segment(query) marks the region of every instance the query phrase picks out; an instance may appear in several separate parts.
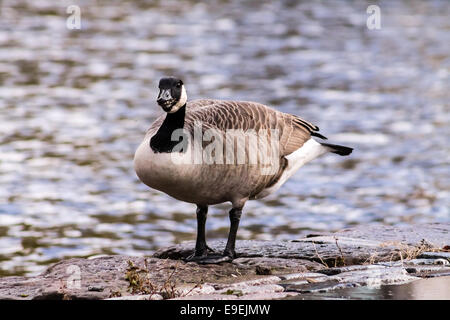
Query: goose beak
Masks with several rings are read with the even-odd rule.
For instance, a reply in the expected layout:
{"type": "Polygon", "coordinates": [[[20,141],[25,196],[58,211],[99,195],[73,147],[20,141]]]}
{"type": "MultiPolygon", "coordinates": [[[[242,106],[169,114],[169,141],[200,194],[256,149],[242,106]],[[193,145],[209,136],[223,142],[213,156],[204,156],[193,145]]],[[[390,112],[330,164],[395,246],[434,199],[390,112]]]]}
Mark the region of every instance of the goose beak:
{"type": "Polygon", "coordinates": [[[174,99],[173,98],[171,95],[171,93],[170,89],[165,90],[161,89],[157,99],[157,103],[162,107],[164,111],[169,112],[171,109],[173,102],[174,99]]]}

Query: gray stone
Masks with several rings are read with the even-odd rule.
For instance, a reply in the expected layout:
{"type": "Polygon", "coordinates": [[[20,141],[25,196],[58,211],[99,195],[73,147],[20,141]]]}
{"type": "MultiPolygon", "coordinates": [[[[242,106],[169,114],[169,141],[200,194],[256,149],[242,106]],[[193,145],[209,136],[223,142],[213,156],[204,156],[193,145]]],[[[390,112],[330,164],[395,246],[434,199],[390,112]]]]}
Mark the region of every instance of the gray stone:
{"type": "Polygon", "coordinates": [[[129,295],[120,297],[108,298],[104,300],[163,300],[163,298],[162,296],[158,294],[152,294],[154,295],[147,294],[149,295],[129,295]]]}
{"type": "Polygon", "coordinates": [[[419,265],[415,266],[409,266],[405,268],[408,273],[428,272],[443,271],[450,271],[450,268],[446,266],[434,265],[419,265]]]}
{"type": "Polygon", "coordinates": [[[185,285],[177,286],[177,290],[181,296],[198,295],[211,294],[216,292],[215,288],[211,285],[207,284],[203,284],[196,287],[191,286],[193,285],[185,285]]]}
{"type": "Polygon", "coordinates": [[[195,295],[179,297],[171,299],[169,300],[237,300],[237,296],[232,294],[228,295],[222,294],[207,294],[203,295],[195,295]]]}
{"type": "Polygon", "coordinates": [[[256,293],[242,296],[237,298],[236,300],[272,300],[281,299],[289,297],[298,295],[297,293],[291,292],[271,292],[269,293],[256,293]]]}
{"type": "Polygon", "coordinates": [[[371,247],[375,248],[380,246],[384,242],[380,241],[376,241],[357,238],[352,238],[340,236],[332,235],[334,236],[323,236],[311,237],[295,240],[292,241],[297,242],[313,242],[316,244],[332,244],[338,246],[363,247],[371,247]]]}
{"type": "Polygon", "coordinates": [[[427,278],[443,277],[450,276],[450,270],[437,270],[432,272],[428,271],[421,273],[420,272],[415,274],[414,275],[418,277],[427,278]]]}
{"type": "Polygon", "coordinates": [[[306,272],[304,273],[297,273],[280,275],[279,277],[283,280],[293,280],[311,278],[322,278],[327,277],[323,275],[325,274],[319,273],[306,272]]]}
{"type": "Polygon", "coordinates": [[[342,288],[352,287],[356,285],[349,283],[340,283],[337,279],[334,279],[321,282],[304,284],[297,285],[293,284],[285,287],[286,292],[293,291],[301,293],[306,293],[325,292],[342,288]]]}
{"type": "Polygon", "coordinates": [[[282,286],[275,284],[263,284],[265,285],[251,286],[253,285],[232,286],[224,288],[219,291],[220,294],[225,294],[228,292],[239,292],[241,295],[245,295],[259,293],[284,292],[284,288],[282,286]]]}
{"type": "Polygon", "coordinates": [[[450,264],[449,260],[441,259],[435,259],[434,262],[434,264],[438,265],[442,265],[449,266],[450,264]]]}
{"type": "Polygon", "coordinates": [[[401,243],[405,245],[418,246],[424,242],[433,247],[442,248],[450,244],[450,223],[429,223],[431,224],[426,224],[403,226],[367,225],[361,226],[355,228],[345,229],[329,235],[368,240],[387,243],[401,243]]]}
{"type": "Polygon", "coordinates": [[[448,261],[450,261],[450,252],[423,252],[418,256],[419,258],[430,259],[445,259],[448,261]]]}
{"type": "MultiPolygon", "coordinates": [[[[298,286],[307,284],[311,283],[310,281],[306,280],[297,280],[293,281],[289,281],[281,282],[280,285],[281,285],[285,288],[292,286],[298,286]]],[[[320,279],[316,281],[318,282],[322,282],[326,280],[327,278],[325,277],[320,279]]]]}
{"type": "Polygon", "coordinates": [[[418,265],[414,266],[410,266],[406,267],[406,271],[413,276],[425,278],[429,278],[433,277],[444,276],[450,275],[450,269],[449,265],[418,265]]]}
{"type": "Polygon", "coordinates": [[[413,260],[409,260],[403,261],[403,265],[407,266],[426,265],[449,265],[450,267],[450,263],[448,260],[444,259],[411,259],[413,260]]]}
{"type": "Polygon", "coordinates": [[[229,284],[214,284],[215,289],[217,290],[234,288],[238,289],[246,287],[254,286],[258,286],[268,284],[272,284],[277,283],[281,281],[281,278],[276,276],[266,276],[268,277],[263,277],[256,279],[238,282],[236,282],[229,284]]]}
{"type": "Polygon", "coordinates": [[[406,283],[412,281],[417,280],[417,277],[411,276],[404,268],[400,267],[393,267],[389,268],[383,267],[379,267],[377,268],[372,268],[364,270],[360,270],[344,272],[339,274],[338,279],[343,283],[351,283],[355,285],[362,286],[376,286],[391,284],[406,283]]]}
{"type": "Polygon", "coordinates": [[[88,286],[88,291],[92,291],[101,292],[105,289],[104,288],[100,286],[88,286]]]}
{"type": "Polygon", "coordinates": [[[294,291],[303,293],[320,292],[324,292],[344,287],[354,287],[361,286],[378,287],[381,285],[405,283],[419,279],[409,274],[408,274],[404,268],[400,267],[370,266],[349,266],[351,267],[339,268],[340,272],[335,275],[319,277],[310,279],[306,278],[306,281],[290,280],[283,281],[280,285],[284,286],[286,291],[294,291]]]}
{"type": "Polygon", "coordinates": [[[433,265],[435,260],[436,259],[410,259],[412,260],[400,261],[400,265],[407,266],[425,265],[433,265]]]}
{"type": "MultiPolygon", "coordinates": [[[[425,224],[425,225],[405,227],[379,226],[364,226],[343,230],[331,235],[323,235],[305,238],[292,241],[265,241],[245,240],[237,241],[236,248],[239,258],[280,258],[290,260],[295,259],[313,261],[321,264],[325,267],[332,267],[345,265],[368,264],[393,261],[407,258],[416,258],[414,254],[425,248],[439,249],[450,243],[449,224],[425,224]]],[[[194,242],[187,242],[159,250],[153,256],[159,258],[182,259],[188,256],[193,252],[194,242]]],[[[225,240],[209,241],[210,246],[220,252],[225,246],[225,240]]],[[[449,257],[444,251],[439,257],[449,257]]],[[[435,253],[435,257],[439,256],[435,253]]]]}
{"type": "MultiPolygon", "coordinates": [[[[325,268],[322,264],[312,261],[301,259],[289,259],[279,258],[257,257],[241,257],[241,258],[234,259],[232,263],[238,265],[242,268],[248,267],[262,269],[270,270],[269,274],[283,272],[287,270],[290,272],[305,272],[319,270],[325,268]]],[[[263,274],[261,273],[256,270],[258,274],[263,274]]]]}

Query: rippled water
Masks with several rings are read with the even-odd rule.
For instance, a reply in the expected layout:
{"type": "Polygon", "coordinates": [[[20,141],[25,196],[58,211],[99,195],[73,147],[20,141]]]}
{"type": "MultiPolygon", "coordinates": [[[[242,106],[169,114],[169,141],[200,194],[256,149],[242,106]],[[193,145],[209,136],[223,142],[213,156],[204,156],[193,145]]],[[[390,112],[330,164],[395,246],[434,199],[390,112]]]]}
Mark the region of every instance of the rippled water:
{"type": "Polygon", "coordinates": [[[377,287],[376,286],[354,287],[339,289],[326,292],[316,292],[312,294],[303,294],[288,298],[290,300],[307,300],[311,299],[316,300],[364,300],[450,300],[450,276],[444,277],[427,278],[417,280],[403,284],[398,284],[384,285],[377,287]]]}
{"type": "MultiPolygon", "coordinates": [[[[450,5],[448,1],[381,1],[382,30],[367,30],[366,9],[369,3],[348,1],[304,2],[286,1],[115,1],[23,1],[0,1],[0,275],[40,273],[49,263],[65,257],[101,254],[151,254],[155,249],[196,237],[195,205],[178,202],[139,183],[132,166],[134,152],[149,125],[162,112],[155,104],[158,79],[165,74],[183,77],[190,98],[214,98],[258,101],[301,116],[318,125],[330,141],[354,146],[355,152],[349,158],[327,155],[305,166],[274,195],[261,201],[248,201],[238,235],[242,239],[294,239],[313,231],[333,231],[347,226],[363,224],[402,224],[449,221],[450,152],[450,5]],[[67,5],[80,5],[82,30],[66,29],[67,5]]],[[[224,238],[228,230],[228,204],[211,207],[207,224],[208,238],[224,238]]]]}

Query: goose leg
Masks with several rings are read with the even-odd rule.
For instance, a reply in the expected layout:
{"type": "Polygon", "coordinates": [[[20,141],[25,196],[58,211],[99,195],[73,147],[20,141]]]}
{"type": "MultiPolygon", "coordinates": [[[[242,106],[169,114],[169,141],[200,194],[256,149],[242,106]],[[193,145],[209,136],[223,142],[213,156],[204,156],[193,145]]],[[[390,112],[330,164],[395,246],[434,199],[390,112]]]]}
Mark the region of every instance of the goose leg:
{"type": "Polygon", "coordinates": [[[205,228],[208,208],[207,206],[197,205],[196,216],[197,214],[197,236],[195,250],[193,254],[186,258],[186,261],[195,261],[200,260],[207,257],[208,250],[213,252],[215,251],[207,246],[206,241],[206,235],[205,228]]]}
{"type": "Polygon", "coordinates": [[[238,208],[231,208],[233,209],[229,212],[230,224],[230,229],[226,246],[223,255],[232,259],[236,258],[235,245],[237,232],[242,212],[242,209],[238,208]]]}
{"type": "Polygon", "coordinates": [[[235,245],[236,237],[241,215],[243,210],[240,208],[234,208],[229,212],[230,224],[230,229],[226,246],[224,251],[222,255],[218,254],[209,255],[205,255],[189,261],[195,261],[200,264],[217,264],[223,262],[229,262],[236,258],[235,245]]]}

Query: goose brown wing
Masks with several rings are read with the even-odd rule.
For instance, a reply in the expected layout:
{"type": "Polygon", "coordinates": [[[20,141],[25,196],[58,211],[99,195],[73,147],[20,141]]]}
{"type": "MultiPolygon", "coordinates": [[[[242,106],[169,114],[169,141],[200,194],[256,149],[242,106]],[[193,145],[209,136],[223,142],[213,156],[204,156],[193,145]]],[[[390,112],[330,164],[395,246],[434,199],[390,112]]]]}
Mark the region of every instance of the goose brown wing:
{"type": "Polygon", "coordinates": [[[286,156],[298,149],[313,135],[325,138],[317,133],[318,127],[296,116],[278,111],[261,104],[253,102],[241,101],[201,100],[195,100],[187,107],[189,108],[186,114],[186,122],[192,131],[192,125],[196,122],[201,123],[203,130],[213,128],[224,132],[228,130],[241,130],[246,131],[253,128],[257,133],[261,130],[268,130],[269,138],[272,130],[278,130],[280,154],[280,156],[286,156]]]}

